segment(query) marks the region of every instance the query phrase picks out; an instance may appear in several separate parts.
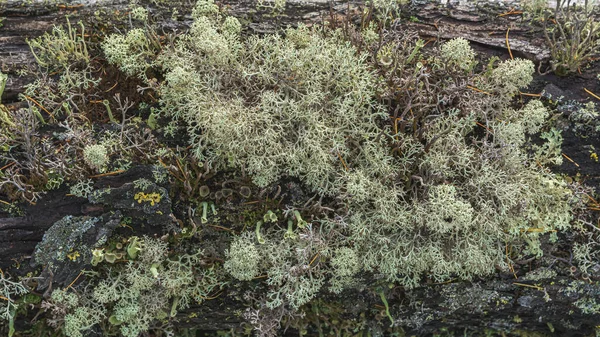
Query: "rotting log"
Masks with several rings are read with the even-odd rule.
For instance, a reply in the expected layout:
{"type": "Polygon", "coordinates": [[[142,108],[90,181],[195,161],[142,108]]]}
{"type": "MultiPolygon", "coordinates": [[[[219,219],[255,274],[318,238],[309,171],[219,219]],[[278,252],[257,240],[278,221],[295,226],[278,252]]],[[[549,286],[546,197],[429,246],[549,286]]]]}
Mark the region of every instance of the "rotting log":
{"type": "MultiPolygon", "coordinates": [[[[444,326],[451,326],[459,330],[482,331],[486,328],[535,331],[565,336],[590,334],[600,319],[599,315],[585,315],[573,306],[577,300],[587,297],[600,297],[600,286],[582,280],[580,275],[575,273],[535,281],[516,279],[509,275],[492,279],[483,279],[466,282],[429,285],[412,290],[397,289],[389,300],[391,313],[410,333],[427,335],[444,326]],[[572,292],[564,292],[567,287],[575,288],[572,292]]],[[[502,53],[507,52],[507,39],[513,54],[540,62],[547,60],[549,52],[538,30],[522,24],[518,15],[497,16],[501,8],[490,6],[430,4],[414,5],[410,12],[419,20],[405,24],[425,38],[446,39],[464,37],[488,52],[495,50],[502,53]]],[[[72,21],[89,18],[96,10],[117,11],[126,9],[127,1],[90,1],[86,4],[34,2],[24,5],[21,0],[0,3],[0,17],[5,17],[0,32],[0,69],[10,76],[1,102],[16,102],[24,87],[32,78],[18,76],[19,69],[33,65],[34,61],[25,40],[41,35],[55,24],[64,23],[64,15],[69,14],[72,21]]],[[[63,188],[47,194],[35,205],[27,206],[25,216],[13,218],[0,218],[0,268],[4,269],[15,264],[26,263],[46,230],[65,215],[81,215],[102,214],[102,208],[91,204],[84,199],[66,196],[67,191],[63,188]]],[[[267,33],[297,22],[313,23],[337,15],[346,15],[349,7],[351,13],[360,13],[360,3],[331,2],[323,1],[289,2],[284,15],[273,18],[267,11],[255,11],[255,3],[248,1],[226,1],[222,4],[230,7],[230,13],[246,20],[250,33],[267,33]]],[[[242,303],[232,299],[234,290],[227,290],[219,297],[180,313],[184,325],[206,330],[226,330],[239,325],[243,319],[232,314],[243,309],[242,303]],[[195,317],[188,316],[195,311],[195,317]]],[[[345,308],[356,307],[354,312],[360,312],[381,304],[377,294],[366,292],[348,292],[341,295],[342,300],[323,296],[345,308]]],[[[100,179],[97,184],[116,183],[123,184],[139,178],[134,173],[100,179]]],[[[184,17],[163,24],[165,29],[185,29],[191,18],[184,17]]],[[[169,8],[154,7],[154,13],[170,17],[169,8]]],[[[26,326],[27,322],[21,321],[16,326],[26,326]]],[[[549,263],[563,263],[566,270],[568,265],[557,260],[549,263]]],[[[526,263],[516,268],[528,268],[526,263]]],[[[505,4],[504,12],[511,7],[505,4]]]]}

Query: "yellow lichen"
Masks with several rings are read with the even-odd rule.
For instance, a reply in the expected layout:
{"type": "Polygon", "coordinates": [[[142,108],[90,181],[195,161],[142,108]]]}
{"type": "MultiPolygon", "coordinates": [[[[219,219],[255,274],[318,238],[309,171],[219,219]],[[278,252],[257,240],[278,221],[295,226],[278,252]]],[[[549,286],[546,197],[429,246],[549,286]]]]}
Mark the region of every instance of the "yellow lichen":
{"type": "Polygon", "coordinates": [[[80,255],[81,254],[77,251],[67,254],[67,257],[72,261],[76,261],[77,259],[80,255]]]}
{"type": "Polygon", "coordinates": [[[150,205],[153,206],[157,203],[159,203],[161,199],[161,197],[159,193],[148,193],[148,194],[141,192],[139,192],[135,194],[134,199],[138,201],[138,203],[143,203],[141,202],[146,201],[150,202],[150,205]]]}

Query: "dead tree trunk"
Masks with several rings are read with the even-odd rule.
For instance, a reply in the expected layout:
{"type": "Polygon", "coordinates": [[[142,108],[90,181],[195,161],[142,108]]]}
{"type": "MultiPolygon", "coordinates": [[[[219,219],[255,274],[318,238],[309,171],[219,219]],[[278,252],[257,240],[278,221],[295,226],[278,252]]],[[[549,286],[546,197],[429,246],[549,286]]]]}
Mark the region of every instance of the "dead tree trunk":
{"type": "MultiPolygon", "coordinates": [[[[574,303],[581,299],[600,299],[600,287],[597,281],[585,280],[575,271],[570,274],[541,278],[536,281],[517,279],[510,275],[458,283],[432,284],[414,290],[394,289],[393,297],[388,299],[392,316],[397,318],[396,324],[406,327],[407,332],[426,335],[444,326],[451,326],[459,330],[482,331],[487,328],[536,331],[542,333],[549,332],[564,336],[590,334],[600,320],[600,315],[585,314],[574,303]],[[573,291],[565,291],[565,287],[571,287],[573,291]]],[[[522,24],[520,15],[509,13],[510,3],[499,8],[480,1],[478,5],[471,3],[465,5],[428,3],[416,4],[404,15],[415,18],[405,26],[418,31],[423,39],[445,39],[461,37],[471,41],[480,51],[490,54],[506,54],[508,41],[512,54],[539,62],[547,60],[549,53],[538,29],[522,24]],[[510,14],[498,16],[502,11],[510,14]]],[[[1,101],[5,104],[18,101],[18,95],[32,78],[19,75],[19,70],[35,63],[25,39],[36,37],[51,29],[53,25],[65,22],[64,16],[69,14],[72,22],[80,19],[94,21],[94,13],[102,10],[104,20],[110,20],[108,13],[125,10],[129,1],[89,1],[86,5],[62,3],[50,4],[46,1],[34,1],[25,5],[19,0],[0,1],[0,18],[4,17],[0,31],[0,70],[10,76],[1,101]]],[[[0,268],[7,270],[26,263],[48,228],[65,215],[82,216],[102,213],[102,209],[90,204],[84,199],[65,196],[66,190],[62,188],[44,196],[38,204],[27,206],[24,216],[12,217],[0,213],[0,268]]],[[[221,1],[233,15],[244,18],[248,25],[249,33],[267,33],[297,22],[310,23],[361,12],[362,2],[322,1],[289,1],[284,14],[276,17],[269,15],[269,11],[255,11],[256,4],[249,0],[235,1],[221,1]]],[[[242,319],[232,314],[243,307],[240,302],[228,297],[227,289],[220,297],[180,313],[184,325],[207,330],[226,330],[240,325],[242,319]],[[189,318],[192,311],[197,313],[194,318],[189,318]]],[[[348,292],[337,298],[324,298],[343,308],[355,308],[354,312],[361,312],[381,303],[378,295],[373,293],[348,292]]],[[[166,30],[184,30],[191,21],[189,16],[176,14],[177,20],[166,19],[161,25],[166,30]]],[[[152,6],[152,14],[158,17],[172,18],[171,3],[168,7],[152,6]]],[[[138,179],[134,172],[117,178],[106,178],[126,183],[138,179]]],[[[559,263],[568,271],[570,261],[547,257],[551,263],[559,263]]],[[[525,261],[515,268],[527,268],[529,262],[525,261]]],[[[27,326],[29,322],[19,321],[16,326],[27,326]]],[[[188,2],[181,6],[192,6],[188,2]]]]}

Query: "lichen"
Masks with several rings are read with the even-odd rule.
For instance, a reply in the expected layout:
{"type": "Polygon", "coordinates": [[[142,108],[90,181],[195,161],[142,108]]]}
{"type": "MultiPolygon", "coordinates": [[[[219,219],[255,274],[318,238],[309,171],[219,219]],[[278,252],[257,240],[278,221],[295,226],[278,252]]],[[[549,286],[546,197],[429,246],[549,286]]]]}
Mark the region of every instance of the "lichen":
{"type": "Polygon", "coordinates": [[[135,199],[138,203],[149,202],[151,206],[153,206],[158,203],[159,203],[161,199],[161,195],[158,193],[149,193],[147,194],[143,192],[139,192],[134,195],[134,201],[135,199]]]}
{"type": "MultiPolygon", "coordinates": [[[[515,301],[526,309],[545,297],[526,294],[517,299],[475,281],[502,271],[531,281],[554,276],[550,268],[523,276],[513,261],[543,257],[560,235],[573,229],[573,220],[585,206],[577,187],[546,169],[561,162],[562,131],[547,121],[551,111],[535,98],[519,109],[510,102],[531,81],[534,68],[529,60],[490,61],[482,72],[475,65],[475,54],[465,39],[455,39],[431,49],[416,34],[389,29],[399,1],[370,1],[361,32],[349,23],[341,28],[297,26],[279,34],[247,35],[240,20],[229,16],[211,0],[200,0],[192,10],[190,30],[161,37],[142,7],[133,8],[128,32],[108,34],[100,44],[107,62],[117,68],[138,91],[124,98],[125,90],[113,95],[81,59],[77,73],[59,74],[57,83],[46,73],[27,89],[29,108],[11,112],[0,134],[1,158],[26,158],[0,174],[1,192],[33,202],[42,192],[39,187],[59,189],[63,181],[71,186],[71,194],[89,199],[84,211],[105,213],[97,218],[67,216],[53,225],[36,249],[34,260],[59,277],[61,264],[75,266],[86,277],[62,276],[47,302],[54,326],[70,337],[86,335],[91,328],[109,335],[137,336],[158,326],[172,328],[180,310],[218,298],[222,287],[228,286],[228,301],[243,303],[249,310],[234,315],[248,319],[260,335],[274,335],[284,323],[306,333],[308,318],[321,331],[383,334],[400,333],[404,325],[417,329],[431,320],[441,320],[462,309],[484,316],[487,308],[508,309],[515,301]],[[444,283],[442,310],[422,310],[399,316],[403,312],[426,302],[413,296],[426,283],[434,291],[444,283]],[[330,306],[318,299],[334,299],[354,290],[366,298],[364,308],[330,306]],[[364,317],[338,331],[338,323],[327,320],[361,312],[375,315],[373,323],[364,317]],[[38,137],[42,124],[57,132],[51,137],[38,137]],[[391,302],[403,295],[410,306],[391,302]],[[157,234],[153,237],[142,237],[140,230],[157,234]]],[[[580,284],[565,293],[586,313],[595,312],[594,292],[580,284]]],[[[585,272],[594,269],[595,247],[577,242],[572,259],[585,272]]],[[[64,29],[39,40],[48,42],[49,55],[62,48],[55,39],[66,38],[64,29]]],[[[62,63],[50,65],[40,46],[35,48],[43,72],[62,63]]],[[[83,35],[68,33],[76,51],[87,46],[83,35]]],[[[582,120],[594,119],[589,110],[582,120]]]]}
{"type": "Polygon", "coordinates": [[[95,217],[77,217],[68,215],[55,223],[47,230],[43,237],[41,242],[37,246],[34,254],[36,263],[43,265],[51,264],[55,261],[65,261],[69,253],[78,249],[83,237],[100,219],[95,217]]]}

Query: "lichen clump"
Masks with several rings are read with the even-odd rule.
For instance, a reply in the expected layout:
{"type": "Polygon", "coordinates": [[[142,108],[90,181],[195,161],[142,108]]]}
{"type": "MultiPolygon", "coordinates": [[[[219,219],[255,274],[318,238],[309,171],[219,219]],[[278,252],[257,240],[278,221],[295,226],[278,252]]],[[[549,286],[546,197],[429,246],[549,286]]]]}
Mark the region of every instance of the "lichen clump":
{"type": "Polygon", "coordinates": [[[105,320],[125,337],[137,337],[140,333],[148,330],[153,321],[175,316],[178,310],[185,309],[193,303],[202,303],[209,293],[226,284],[218,278],[218,270],[198,267],[204,256],[201,251],[189,254],[182,254],[171,259],[169,257],[167,244],[157,239],[145,237],[137,241],[132,241],[139,250],[134,257],[130,257],[124,269],[112,269],[102,280],[98,280],[93,289],[78,296],[60,289],[54,290],[49,301],[51,306],[62,306],[63,310],[54,313],[56,321],[64,322],[64,333],[70,337],[79,337],[93,326],[105,320]]]}
{"type": "Polygon", "coordinates": [[[99,144],[91,145],[85,147],[84,151],[84,155],[83,157],[86,163],[92,168],[98,171],[102,171],[105,166],[108,162],[109,159],[106,147],[99,144]]]}
{"type": "Polygon", "coordinates": [[[201,16],[196,19],[189,34],[173,49],[162,54],[157,62],[165,71],[165,82],[161,84],[161,101],[164,113],[186,124],[195,156],[215,169],[231,167],[244,168],[251,174],[254,184],[264,187],[280,178],[284,174],[301,178],[312,188],[326,194],[338,192],[340,173],[345,171],[338,157],[351,159],[353,151],[348,139],[360,141],[377,137],[377,120],[384,117],[383,110],[370,99],[375,93],[375,83],[365,59],[336,32],[324,36],[305,27],[287,30],[286,37],[274,35],[261,38],[253,37],[242,43],[239,34],[239,23],[233,18],[223,19],[217,16],[201,16]]]}
{"type": "Polygon", "coordinates": [[[471,47],[466,39],[462,38],[457,38],[448,41],[442,45],[440,52],[440,56],[446,61],[448,66],[452,67],[456,67],[464,71],[472,69],[475,63],[475,53],[471,47]]]}
{"type": "MultiPolygon", "coordinates": [[[[347,210],[338,220],[322,219],[345,235],[345,239],[323,240],[324,252],[314,251],[315,232],[310,252],[331,258],[330,264],[317,270],[305,269],[310,257],[292,253],[301,245],[294,230],[277,230],[266,221],[256,224],[256,243],[246,233],[232,241],[224,267],[235,279],[247,281],[266,271],[271,289],[266,303],[273,308],[288,302],[295,308],[311,299],[325,282],[325,274],[334,279],[334,291],[353,286],[352,277],[362,271],[378,273],[383,279],[409,287],[417,286],[424,274],[440,282],[456,276],[466,279],[492,273],[496,267],[507,267],[503,242],[524,240],[524,251],[540,256],[540,235],[570,227],[572,195],[564,182],[538,168],[535,161],[544,160],[557,146],[530,154],[523,147],[527,136],[542,130],[548,113],[539,101],[527,104],[521,111],[510,108],[510,99],[531,82],[534,69],[532,61],[516,59],[489,65],[487,71],[474,74],[475,54],[465,39],[455,39],[442,44],[438,55],[430,56],[431,72],[421,80],[436,81],[442,90],[450,90],[459,103],[436,112],[418,106],[443,106],[453,102],[447,91],[432,96],[420,82],[406,85],[421,102],[413,109],[402,107],[417,119],[403,125],[404,131],[386,125],[386,108],[375,98],[390,89],[373,73],[373,60],[391,78],[405,76],[399,83],[427,71],[422,61],[422,40],[404,41],[405,49],[389,41],[380,46],[374,60],[347,41],[341,30],[318,31],[302,26],[279,34],[241,39],[239,22],[220,13],[211,1],[198,1],[191,30],[169,47],[163,49],[151,65],[164,73],[164,80],[155,84],[160,94],[161,113],[186,127],[193,155],[212,170],[244,169],[258,187],[266,187],[285,176],[298,178],[320,196],[335,196],[345,203],[347,210]],[[476,141],[470,139],[480,124],[491,133],[476,141]],[[481,93],[474,96],[468,82],[476,84],[481,93]],[[331,256],[330,247],[342,247],[331,256]],[[311,278],[310,288],[303,282],[311,278]]],[[[105,52],[117,48],[114,37],[105,40],[105,52]]],[[[126,72],[129,62],[111,59],[126,72]]]]}
{"type": "Polygon", "coordinates": [[[224,264],[225,270],[238,280],[245,281],[251,280],[259,274],[259,264],[260,256],[255,245],[255,239],[248,235],[244,235],[237,238],[231,245],[227,255],[227,260],[224,264]]]}

